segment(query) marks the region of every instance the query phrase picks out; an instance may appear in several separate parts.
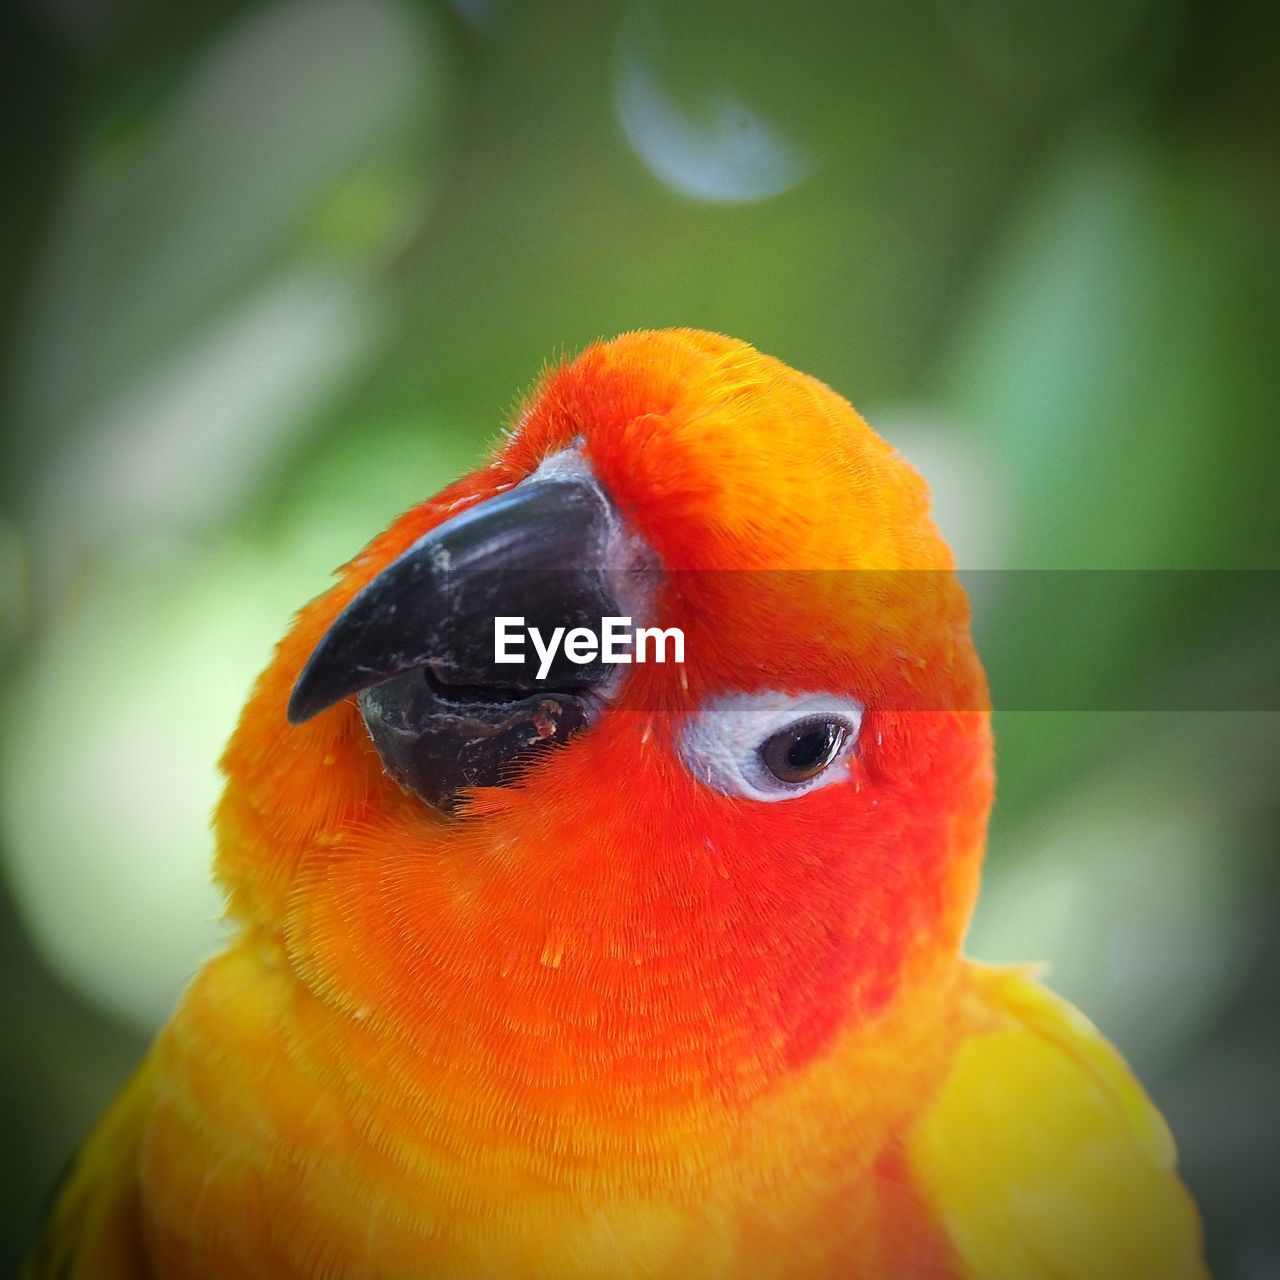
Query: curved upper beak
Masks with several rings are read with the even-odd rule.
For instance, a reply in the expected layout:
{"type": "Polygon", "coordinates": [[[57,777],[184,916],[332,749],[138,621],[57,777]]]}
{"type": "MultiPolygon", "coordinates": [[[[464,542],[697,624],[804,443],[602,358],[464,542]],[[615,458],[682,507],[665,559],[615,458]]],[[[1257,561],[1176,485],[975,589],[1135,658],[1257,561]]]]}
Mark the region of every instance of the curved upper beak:
{"type": "MultiPolygon", "coordinates": [[[[522,616],[529,626],[594,626],[617,606],[605,578],[610,540],[619,520],[597,483],[588,476],[555,476],[531,479],[444,522],[418,540],[371,581],[349,603],[322,638],[299,675],[288,705],[288,720],[299,725],[349,695],[413,669],[424,668],[445,685],[511,690],[560,687],[568,674],[562,665],[539,682],[532,654],[523,664],[495,663],[495,619],[522,616]]],[[[572,684],[587,685],[604,674],[591,665],[572,668],[572,684]]]]}
{"type": "Polygon", "coordinates": [[[625,550],[635,545],[613,506],[588,470],[535,472],[519,485],[460,513],[428,532],[383,570],[352,599],[319,642],[298,677],[286,710],[290,721],[299,725],[351,694],[359,693],[362,714],[390,772],[403,784],[445,810],[464,786],[494,784],[506,778],[516,757],[530,746],[562,740],[590,721],[593,696],[613,670],[599,661],[569,663],[563,648],[544,672],[529,646],[522,662],[497,661],[497,619],[518,618],[549,636],[555,627],[600,629],[602,618],[618,615],[619,572],[637,568],[625,550]]]}

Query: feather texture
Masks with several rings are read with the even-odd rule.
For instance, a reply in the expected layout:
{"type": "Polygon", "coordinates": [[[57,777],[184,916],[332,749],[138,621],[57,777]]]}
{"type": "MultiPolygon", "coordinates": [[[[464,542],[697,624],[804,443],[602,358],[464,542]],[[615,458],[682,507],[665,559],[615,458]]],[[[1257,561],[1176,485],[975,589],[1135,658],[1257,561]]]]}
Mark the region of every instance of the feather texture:
{"type": "Polygon", "coordinates": [[[976,893],[994,780],[986,683],[969,635],[969,609],[917,475],[829,388],[728,338],[685,330],[624,335],[547,374],[492,462],[394,522],[301,613],[256,686],[225,754],[216,864],[237,936],[195,979],[142,1072],[91,1139],[57,1205],[32,1277],[184,1277],[703,1280],[960,1280],[964,1277],[1201,1276],[1195,1212],[1172,1171],[1168,1134],[1121,1062],[1091,1029],[1025,979],[967,967],[959,951],[976,893]],[[552,453],[577,448],[622,516],[668,571],[660,621],[686,630],[686,665],[637,667],[595,725],[500,787],[472,788],[454,819],[432,812],[388,777],[351,698],[295,728],[284,713],[297,672],[343,607],[383,568],[439,523],[517,484],[552,453]],[[857,750],[840,757],[838,782],[772,804],[706,787],[681,753],[681,727],[721,693],[842,696],[864,707],[857,750]]]}
{"type": "Polygon", "coordinates": [[[1189,1196],[1176,1176],[1174,1144],[1166,1124],[1118,1054],[1079,1012],[1035,983],[1025,971],[973,968],[968,1006],[971,1024],[949,1076],[911,1140],[910,1158],[927,1198],[954,1243],[969,1276],[986,1280],[1203,1280],[1199,1220],[1189,1196]]]}

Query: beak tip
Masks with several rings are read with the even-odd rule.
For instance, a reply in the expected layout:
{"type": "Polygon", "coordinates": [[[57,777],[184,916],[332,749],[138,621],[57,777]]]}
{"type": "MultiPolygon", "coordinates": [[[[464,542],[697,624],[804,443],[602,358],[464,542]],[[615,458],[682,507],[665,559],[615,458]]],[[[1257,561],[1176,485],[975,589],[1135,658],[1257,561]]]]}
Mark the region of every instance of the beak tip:
{"type": "Polygon", "coordinates": [[[286,708],[286,716],[289,723],[294,726],[299,726],[309,721],[333,703],[334,699],[326,699],[317,696],[315,681],[309,678],[313,664],[309,662],[299,675],[292,689],[286,708]]]}
{"type": "Polygon", "coordinates": [[[311,718],[311,714],[305,700],[299,696],[299,688],[295,685],[288,702],[286,709],[286,718],[291,726],[299,726],[311,718]]]}
{"type": "Polygon", "coordinates": [[[295,728],[309,721],[362,687],[357,668],[342,660],[343,646],[334,642],[334,635],[352,610],[348,606],[317,644],[297,675],[286,706],[286,718],[295,728]]]}

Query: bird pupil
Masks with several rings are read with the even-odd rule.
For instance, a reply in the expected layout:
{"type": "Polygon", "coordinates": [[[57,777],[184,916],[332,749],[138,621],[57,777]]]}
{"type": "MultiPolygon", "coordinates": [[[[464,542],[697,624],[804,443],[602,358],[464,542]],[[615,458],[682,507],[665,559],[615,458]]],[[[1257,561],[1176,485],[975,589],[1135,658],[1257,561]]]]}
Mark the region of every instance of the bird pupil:
{"type": "Polygon", "coordinates": [[[826,762],[831,752],[835,735],[834,725],[827,724],[805,731],[793,742],[786,754],[786,759],[789,766],[798,771],[808,770],[826,762]]]}

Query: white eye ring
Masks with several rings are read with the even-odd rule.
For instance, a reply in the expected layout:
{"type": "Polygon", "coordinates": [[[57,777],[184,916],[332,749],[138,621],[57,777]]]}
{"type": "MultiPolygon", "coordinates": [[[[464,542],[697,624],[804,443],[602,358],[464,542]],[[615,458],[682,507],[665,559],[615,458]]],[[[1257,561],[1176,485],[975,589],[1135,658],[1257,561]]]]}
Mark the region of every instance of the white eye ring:
{"type": "Polygon", "coordinates": [[[679,747],[683,762],[700,782],[722,793],[767,801],[786,800],[847,778],[847,771],[837,767],[855,748],[864,707],[851,698],[822,694],[789,695],[772,690],[749,694],[724,694],[707,702],[685,727],[679,747]],[[794,779],[777,774],[768,761],[777,763],[779,750],[785,751],[785,741],[779,738],[790,729],[804,736],[796,741],[803,760],[814,771],[801,778],[804,768],[797,766],[794,779]]]}

